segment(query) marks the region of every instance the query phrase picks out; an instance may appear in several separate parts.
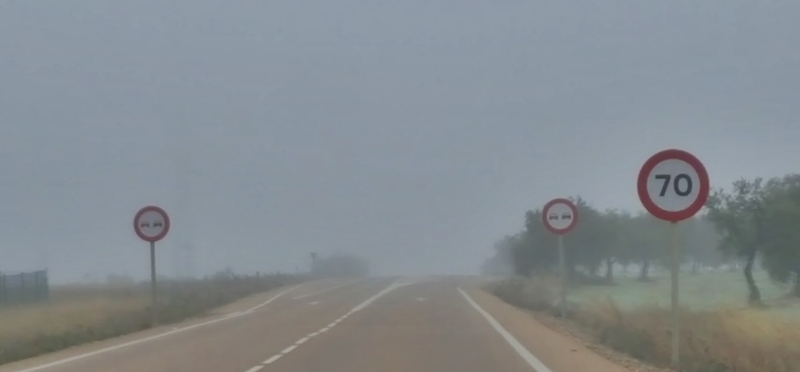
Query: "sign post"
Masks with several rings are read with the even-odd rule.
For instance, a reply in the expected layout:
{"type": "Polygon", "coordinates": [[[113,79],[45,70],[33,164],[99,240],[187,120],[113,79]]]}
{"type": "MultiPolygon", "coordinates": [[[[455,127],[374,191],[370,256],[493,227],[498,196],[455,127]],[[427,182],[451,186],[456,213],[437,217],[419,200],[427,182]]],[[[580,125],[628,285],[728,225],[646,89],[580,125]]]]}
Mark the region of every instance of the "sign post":
{"type": "Polygon", "coordinates": [[[647,211],[657,218],[670,222],[670,233],[669,246],[671,257],[671,364],[674,369],[678,369],[680,364],[679,352],[680,348],[679,291],[679,276],[680,254],[677,233],[677,223],[681,221],[692,217],[703,208],[708,198],[710,187],[709,176],[702,162],[693,155],[685,151],[676,149],[669,149],[657,153],[649,158],[644,164],[640,170],[637,181],[637,190],[640,200],[647,211]]]}
{"type": "Polygon", "coordinates": [[[158,323],[157,292],[156,272],[155,243],[165,237],[169,231],[170,225],[170,221],[168,215],[162,208],[155,206],[146,206],[138,211],[134,218],[134,230],[139,238],[150,243],[150,254],[151,288],[152,303],[151,310],[151,324],[154,328],[158,323]]]}
{"type": "Polygon", "coordinates": [[[562,198],[558,198],[552,200],[545,205],[542,210],[542,218],[545,228],[554,234],[558,235],[559,267],[561,284],[560,305],[561,317],[566,319],[566,294],[568,282],[568,277],[566,268],[564,244],[563,243],[563,235],[571,231],[577,225],[578,217],[578,212],[577,208],[572,201],[562,198]]]}

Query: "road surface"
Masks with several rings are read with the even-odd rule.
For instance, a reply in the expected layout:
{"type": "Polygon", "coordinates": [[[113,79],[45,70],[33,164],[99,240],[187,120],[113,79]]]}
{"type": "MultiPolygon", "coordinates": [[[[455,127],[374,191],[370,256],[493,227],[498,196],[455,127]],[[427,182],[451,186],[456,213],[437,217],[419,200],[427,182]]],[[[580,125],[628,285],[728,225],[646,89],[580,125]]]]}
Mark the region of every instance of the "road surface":
{"type": "Polygon", "coordinates": [[[452,371],[467,372],[582,372],[621,372],[625,370],[592,353],[575,341],[544,327],[527,314],[506,304],[479,290],[472,281],[457,278],[431,277],[427,278],[373,278],[354,281],[318,281],[280,289],[227,306],[213,316],[75,348],[0,367],[0,372],[260,372],[388,372],[399,371],[432,372],[452,371]]]}

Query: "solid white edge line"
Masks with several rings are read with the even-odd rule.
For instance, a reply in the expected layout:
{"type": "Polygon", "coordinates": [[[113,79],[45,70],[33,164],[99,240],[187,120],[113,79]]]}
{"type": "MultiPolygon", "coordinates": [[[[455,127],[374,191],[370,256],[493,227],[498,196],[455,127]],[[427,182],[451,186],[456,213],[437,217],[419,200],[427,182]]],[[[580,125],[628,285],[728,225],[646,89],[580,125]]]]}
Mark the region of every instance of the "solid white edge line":
{"type": "Polygon", "coordinates": [[[272,302],[283,295],[295,289],[299,285],[295,285],[277,294],[266,301],[248,310],[232,316],[227,316],[209,321],[196,324],[176,329],[150,336],[140,339],[112,346],[66,358],[37,366],[13,371],[14,372],[31,372],[38,371],[57,366],[101,354],[131,346],[151,341],[169,336],[175,334],[236,318],[252,313],[253,311],[266,305],[272,302]]]}
{"type": "Polygon", "coordinates": [[[468,303],[485,318],[488,322],[510,345],[536,372],[553,372],[547,367],[529,351],[489,313],[482,308],[464,291],[460,287],[458,290],[468,303]]]}
{"type": "Polygon", "coordinates": [[[270,364],[276,361],[282,357],[282,354],[278,354],[270,358],[263,362],[263,364],[270,364]]]}
{"type": "Polygon", "coordinates": [[[258,365],[260,366],[256,366],[252,368],[251,368],[245,372],[256,372],[260,370],[265,366],[262,365],[258,365]]]}
{"type": "Polygon", "coordinates": [[[350,281],[333,286],[326,289],[299,296],[292,298],[295,300],[297,300],[305,298],[324,293],[352,284],[354,284],[360,281],[367,279],[368,278],[361,278],[356,280],[350,281]]]}

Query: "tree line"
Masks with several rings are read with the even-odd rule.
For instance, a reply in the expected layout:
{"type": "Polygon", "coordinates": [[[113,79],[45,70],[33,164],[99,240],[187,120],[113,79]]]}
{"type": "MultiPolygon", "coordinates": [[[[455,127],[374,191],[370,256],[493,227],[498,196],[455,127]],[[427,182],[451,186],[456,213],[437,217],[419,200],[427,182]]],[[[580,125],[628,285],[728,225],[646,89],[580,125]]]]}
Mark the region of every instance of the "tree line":
{"type": "MultiPolygon", "coordinates": [[[[748,286],[749,300],[753,303],[761,303],[760,293],[752,272],[758,266],[766,270],[773,282],[793,284],[793,294],[800,297],[800,173],[765,180],[758,178],[752,180],[740,179],[729,188],[718,188],[713,190],[703,211],[696,216],[679,224],[678,233],[681,249],[680,255],[685,271],[698,272],[705,268],[739,268],[740,264],[748,286]]],[[[668,248],[669,224],[644,212],[636,213],[611,209],[599,210],[579,196],[570,198],[577,206],[580,220],[575,229],[564,237],[566,266],[569,280],[574,283],[613,283],[616,268],[627,270],[634,266],[639,280],[650,280],[651,267],[666,267],[670,258],[668,248]]],[[[505,236],[494,244],[494,255],[484,262],[481,268],[486,275],[511,275],[530,276],[543,273],[554,273],[558,267],[557,236],[546,230],[542,223],[542,209],[526,211],[524,229],[517,234],[505,236]]]]}
{"type": "Polygon", "coordinates": [[[369,263],[365,260],[353,254],[339,253],[325,257],[321,257],[314,260],[312,268],[312,276],[319,278],[334,278],[363,277],[368,276],[370,272],[369,263]]]}

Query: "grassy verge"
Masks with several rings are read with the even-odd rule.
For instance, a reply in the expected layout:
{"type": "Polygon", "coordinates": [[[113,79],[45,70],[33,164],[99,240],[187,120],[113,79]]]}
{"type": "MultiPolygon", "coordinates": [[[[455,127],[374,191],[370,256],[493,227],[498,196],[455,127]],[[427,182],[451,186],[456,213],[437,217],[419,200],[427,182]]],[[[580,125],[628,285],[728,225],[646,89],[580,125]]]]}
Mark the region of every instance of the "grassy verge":
{"type": "MultiPolygon", "coordinates": [[[[16,361],[90,342],[118,336],[150,328],[150,310],[149,283],[129,286],[76,286],[53,288],[51,300],[45,303],[13,307],[1,310],[0,315],[4,320],[0,324],[0,364],[16,361]]],[[[303,277],[282,274],[251,276],[226,274],[200,280],[171,281],[160,284],[159,318],[162,325],[204,315],[216,308],[253,294],[301,281],[303,277]]]]}
{"type": "MultiPolygon", "coordinates": [[[[685,307],[681,314],[681,350],[682,370],[688,372],[781,372],[800,371],[800,335],[797,322],[785,317],[777,317],[769,311],[734,308],[721,308],[710,310],[691,310],[685,307]]],[[[656,305],[621,308],[609,296],[605,300],[594,300],[570,304],[568,318],[592,335],[597,342],[641,360],[660,366],[668,366],[670,358],[669,309],[656,305]]],[[[488,284],[486,289],[499,298],[513,305],[535,311],[556,314],[555,287],[547,279],[507,279],[488,284]]]]}

